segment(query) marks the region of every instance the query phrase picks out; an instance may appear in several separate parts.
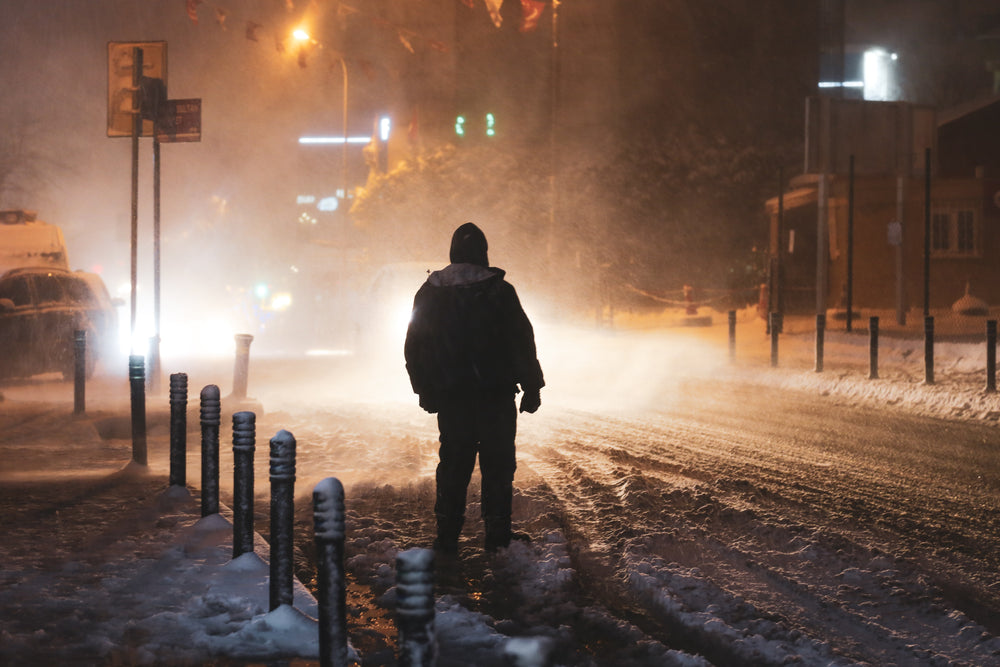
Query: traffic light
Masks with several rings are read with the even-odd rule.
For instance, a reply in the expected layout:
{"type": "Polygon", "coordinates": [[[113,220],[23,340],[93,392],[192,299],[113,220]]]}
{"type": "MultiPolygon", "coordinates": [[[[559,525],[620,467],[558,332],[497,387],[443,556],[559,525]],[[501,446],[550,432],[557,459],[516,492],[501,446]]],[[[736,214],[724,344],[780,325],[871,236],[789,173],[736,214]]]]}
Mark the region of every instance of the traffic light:
{"type": "Polygon", "coordinates": [[[460,137],[479,135],[480,131],[487,137],[496,137],[496,116],[492,113],[486,113],[484,117],[484,123],[481,127],[477,122],[469,123],[465,115],[460,114],[456,117],[455,126],[455,134],[460,137]]]}
{"type": "Polygon", "coordinates": [[[485,118],[486,120],[486,134],[489,138],[495,136],[495,118],[493,113],[487,113],[485,118]]]}
{"type": "Polygon", "coordinates": [[[455,131],[456,135],[461,136],[465,136],[465,126],[466,120],[463,115],[459,115],[456,119],[455,126],[455,131]]]}

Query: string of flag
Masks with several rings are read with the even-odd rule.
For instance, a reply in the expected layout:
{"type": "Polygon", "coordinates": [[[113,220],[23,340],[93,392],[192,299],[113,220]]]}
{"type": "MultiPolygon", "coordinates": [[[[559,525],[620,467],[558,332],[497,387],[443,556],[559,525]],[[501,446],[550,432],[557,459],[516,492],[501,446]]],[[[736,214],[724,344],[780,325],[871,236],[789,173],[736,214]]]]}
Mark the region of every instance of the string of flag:
{"type": "MultiPolygon", "coordinates": [[[[394,31],[399,42],[409,53],[415,54],[418,48],[428,48],[439,53],[448,53],[451,46],[440,40],[429,38],[406,26],[394,23],[343,2],[337,2],[337,16],[343,21],[350,18],[366,20],[383,29],[394,31]]],[[[212,0],[185,0],[186,13],[192,23],[197,26],[202,15],[207,12],[220,29],[227,31],[234,21],[231,9],[212,0]]],[[[278,53],[285,53],[288,49],[288,35],[269,30],[265,24],[250,18],[241,21],[246,39],[258,43],[266,39],[272,40],[278,53]]],[[[517,29],[522,32],[530,32],[536,28],[547,4],[544,0],[521,0],[521,21],[517,29]]],[[[499,29],[502,25],[501,11],[504,0],[483,0],[492,22],[499,29]]],[[[287,12],[295,11],[295,0],[283,0],[287,12]]],[[[307,66],[306,53],[300,50],[298,63],[303,67],[307,66]]],[[[476,0],[459,0],[469,9],[475,9],[476,0]]]]}

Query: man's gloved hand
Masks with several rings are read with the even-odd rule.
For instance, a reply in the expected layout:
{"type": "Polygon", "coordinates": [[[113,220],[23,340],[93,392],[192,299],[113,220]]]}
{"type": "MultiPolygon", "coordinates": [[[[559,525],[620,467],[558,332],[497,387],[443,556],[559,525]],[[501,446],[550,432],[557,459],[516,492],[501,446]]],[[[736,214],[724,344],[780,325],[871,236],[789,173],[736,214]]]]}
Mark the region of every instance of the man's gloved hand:
{"type": "Polygon", "coordinates": [[[535,388],[533,389],[525,389],[522,396],[519,409],[520,412],[535,413],[541,404],[540,393],[540,389],[535,388]]]}
{"type": "Polygon", "coordinates": [[[439,412],[439,403],[436,397],[430,394],[419,394],[419,404],[422,409],[429,413],[433,414],[439,412]]]}

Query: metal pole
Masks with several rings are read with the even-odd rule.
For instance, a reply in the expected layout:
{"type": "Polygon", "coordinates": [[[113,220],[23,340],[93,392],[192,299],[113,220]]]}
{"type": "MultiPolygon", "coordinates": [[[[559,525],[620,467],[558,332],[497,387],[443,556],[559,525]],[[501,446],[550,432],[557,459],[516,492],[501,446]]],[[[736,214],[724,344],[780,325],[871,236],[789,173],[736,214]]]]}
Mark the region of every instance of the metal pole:
{"type": "Polygon", "coordinates": [[[188,397],[188,379],[186,373],[175,373],[170,376],[169,398],[170,410],[170,462],[169,485],[186,487],[186,439],[187,417],[186,412],[188,397]]]}
{"type": "Polygon", "coordinates": [[[254,549],[254,517],[253,513],[254,485],[255,413],[241,410],[233,415],[234,488],[233,553],[234,559],[245,553],[252,553],[254,549]]]}
{"type": "Polygon", "coordinates": [[[85,413],[86,353],[86,331],[77,329],[74,333],[74,414],[80,415],[85,413]]]}
{"type": "Polygon", "coordinates": [[[853,328],[853,281],[854,259],[854,168],[855,156],[852,154],[849,159],[849,181],[848,204],[847,245],[847,287],[846,304],[847,308],[846,321],[846,331],[851,332],[853,328]]]}
{"type": "Polygon", "coordinates": [[[869,379],[878,379],[878,360],[879,318],[875,316],[869,317],[869,348],[870,362],[869,379]]]}
{"type": "Polygon", "coordinates": [[[215,385],[207,385],[202,390],[200,395],[201,451],[201,509],[203,517],[219,513],[219,433],[221,410],[220,389],[215,385]]]}
{"type": "Polygon", "coordinates": [[[341,184],[343,191],[344,204],[346,207],[347,191],[348,187],[347,182],[347,151],[348,129],[348,94],[349,90],[347,66],[344,57],[340,57],[343,77],[343,87],[342,132],[343,138],[341,162],[341,184]]]}
{"type": "Polygon", "coordinates": [[[137,309],[137,253],[138,231],[138,162],[139,140],[142,128],[142,121],[140,111],[140,88],[143,69],[143,51],[140,47],[133,48],[132,97],[131,196],[131,254],[130,293],[130,350],[133,350],[136,329],[137,309]]]}
{"type": "Polygon", "coordinates": [[[294,509],[295,456],[296,442],[294,436],[286,430],[280,430],[270,441],[270,473],[271,493],[270,516],[270,549],[269,608],[272,611],[284,604],[293,605],[293,531],[294,509]]]}
{"type": "Polygon", "coordinates": [[[400,655],[399,663],[400,667],[431,667],[436,664],[436,649],[434,635],[433,551],[426,549],[411,549],[397,554],[397,607],[398,643],[400,655]]]}
{"type": "Polygon", "coordinates": [[[930,166],[931,153],[930,148],[925,148],[925,203],[923,271],[924,275],[924,315],[926,319],[930,314],[930,268],[931,232],[930,189],[931,185],[930,166]]]}
{"type": "Polygon", "coordinates": [[[987,357],[987,372],[986,393],[994,393],[996,390],[996,363],[997,341],[997,320],[989,320],[986,322],[987,332],[987,357]]]}
{"type": "Polygon", "coordinates": [[[145,466],[147,462],[146,420],[145,399],[144,358],[140,355],[129,355],[129,373],[131,401],[132,459],[135,463],[145,466]]]}
{"type": "Polygon", "coordinates": [[[734,361],[736,354],[736,311],[730,310],[728,314],[729,350],[730,361],[734,361]]]}
{"type": "Polygon", "coordinates": [[[150,341],[150,376],[148,380],[150,391],[155,395],[160,394],[161,382],[160,338],[161,328],[160,314],[161,310],[161,278],[160,192],[160,144],[154,132],[153,145],[153,268],[154,334],[150,341]]]}
{"type": "Polygon", "coordinates": [[[774,310],[784,313],[783,266],[783,255],[784,219],[784,202],[783,191],[784,187],[783,174],[783,168],[779,167],[779,182],[777,236],[778,236],[776,266],[775,271],[777,274],[772,281],[774,290],[776,294],[774,298],[774,310]]]}
{"type": "Polygon", "coordinates": [[[816,315],[815,368],[815,372],[822,372],[824,369],[824,342],[826,323],[826,315],[822,313],[816,315]]]}
{"type": "Polygon", "coordinates": [[[772,312],[769,317],[770,334],[771,344],[771,357],[770,361],[771,367],[777,367],[778,363],[778,336],[781,326],[781,317],[780,313],[772,312]]]}
{"type": "Polygon", "coordinates": [[[934,384],[934,318],[928,315],[925,319],[925,325],[924,329],[925,335],[925,380],[926,384],[930,385],[934,384]]]}
{"type": "Polygon", "coordinates": [[[318,589],[320,662],[321,667],[344,667],[348,665],[346,609],[346,579],[344,565],[345,522],[344,489],[339,479],[331,477],[323,480],[314,487],[313,496],[318,589]]]}

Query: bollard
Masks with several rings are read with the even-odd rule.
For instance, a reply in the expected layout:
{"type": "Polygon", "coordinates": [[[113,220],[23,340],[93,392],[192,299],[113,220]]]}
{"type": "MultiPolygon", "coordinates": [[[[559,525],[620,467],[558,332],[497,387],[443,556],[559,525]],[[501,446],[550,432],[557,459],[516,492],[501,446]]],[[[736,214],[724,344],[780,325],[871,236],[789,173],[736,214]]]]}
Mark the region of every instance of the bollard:
{"type": "Polygon", "coordinates": [[[294,509],[295,455],[296,442],[294,436],[286,430],[280,430],[270,441],[270,472],[271,494],[270,517],[270,570],[269,591],[270,611],[274,610],[283,604],[291,605],[293,601],[293,531],[294,509]]]}
{"type": "Polygon", "coordinates": [[[824,343],[826,323],[826,317],[825,313],[820,313],[816,315],[816,330],[815,353],[815,372],[822,372],[824,369],[824,343]]]}
{"type": "Polygon", "coordinates": [[[348,663],[346,609],[346,580],[344,567],[345,517],[343,486],[338,479],[330,477],[323,480],[314,487],[313,496],[318,590],[320,663],[321,667],[346,667],[348,663]]]}
{"type": "Polygon", "coordinates": [[[925,383],[929,385],[934,385],[934,316],[926,316],[924,329],[925,337],[925,383]]]}
{"type": "Polygon", "coordinates": [[[781,314],[777,312],[771,312],[769,316],[769,325],[771,341],[771,358],[770,363],[771,367],[777,367],[778,363],[778,335],[781,329],[781,314]]]}
{"type": "Polygon", "coordinates": [[[989,320],[986,322],[987,332],[987,353],[986,357],[987,363],[987,379],[985,392],[993,394],[996,390],[996,358],[997,336],[997,320],[989,320]]]}
{"type": "Polygon", "coordinates": [[[170,410],[170,462],[169,485],[186,487],[186,435],[187,424],[186,413],[187,405],[188,379],[186,373],[175,373],[170,376],[169,398],[170,410]]]}
{"type": "Polygon", "coordinates": [[[245,553],[252,553],[254,549],[254,518],[253,514],[254,486],[255,414],[247,410],[233,414],[234,485],[233,490],[234,503],[233,538],[233,559],[245,553]]]}
{"type": "Polygon", "coordinates": [[[147,465],[146,419],[145,399],[144,358],[140,355],[129,355],[129,373],[131,401],[132,451],[132,460],[141,465],[147,465]]]}
{"type": "Polygon", "coordinates": [[[83,330],[74,330],[74,414],[85,414],[86,353],[86,332],[83,330]]]}
{"type": "Polygon", "coordinates": [[[730,361],[734,361],[736,354],[736,311],[730,310],[728,314],[729,350],[730,361]]]}
{"type": "Polygon", "coordinates": [[[221,415],[221,404],[219,387],[215,385],[207,385],[202,390],[200,396],[201,403],[200,412],[201,434],[201,504],[202,518],[219,512],[219,435],[221,415]]]}
{"type": "Polygon", "coordinates": [[[869,368],[869,379],[878,379],[878,357],[879,319],[876,315],[869,318],[869,355],[870,359],[869,368]]]}
{"type": "Polygon", "coordinates": [[[436,664],[436,645],[434,633],[433,556],[433,551],[426,549],[410,549],[398,554],[396,571],[398,644],[400,654],[399,667],[429,667],[436,664]]]}
{"type": "Polygon", "coordinates": [[[253,336],[248,334],[235,334],[236,348],[236,354],[234,366],[234,370],[233,389],[232,394],[236,400],[247,398],[248,380],[249,354],[250,345],[253,340],[253,336]]]}

